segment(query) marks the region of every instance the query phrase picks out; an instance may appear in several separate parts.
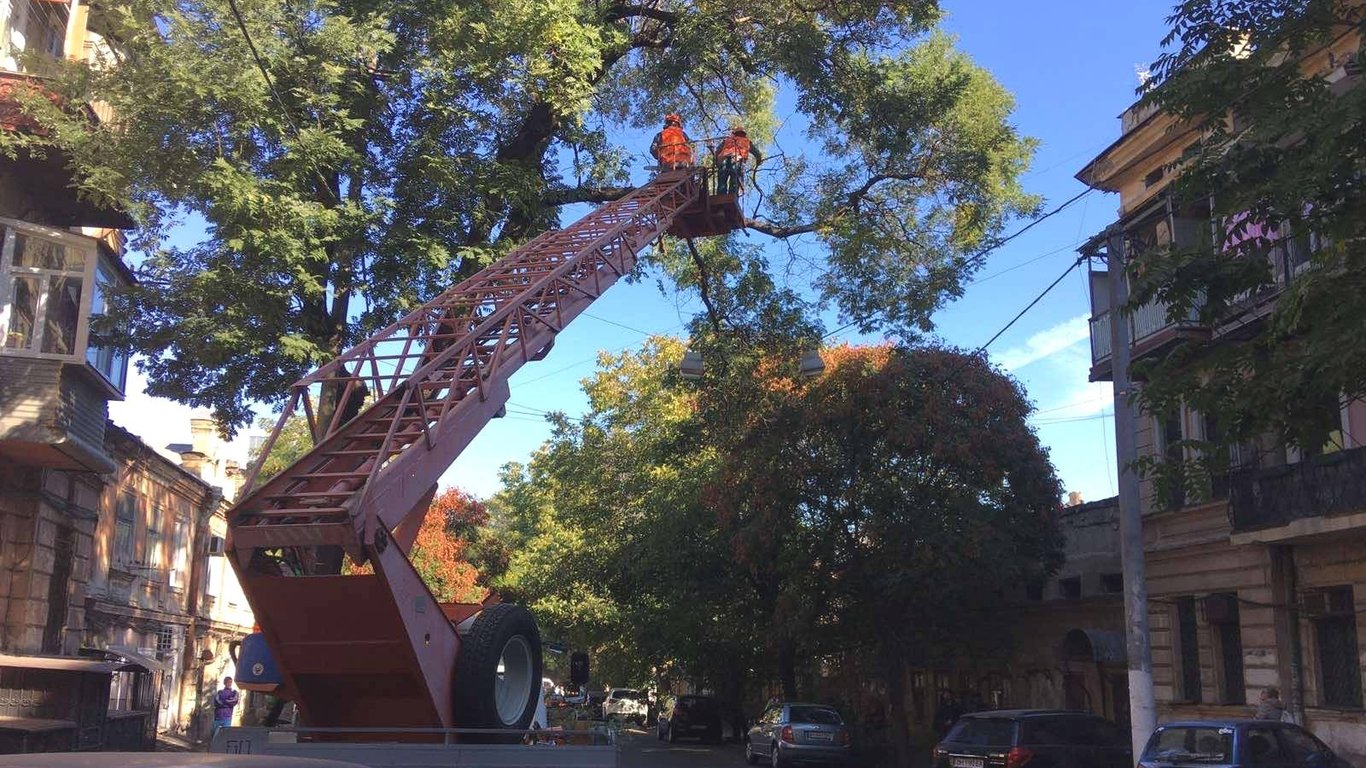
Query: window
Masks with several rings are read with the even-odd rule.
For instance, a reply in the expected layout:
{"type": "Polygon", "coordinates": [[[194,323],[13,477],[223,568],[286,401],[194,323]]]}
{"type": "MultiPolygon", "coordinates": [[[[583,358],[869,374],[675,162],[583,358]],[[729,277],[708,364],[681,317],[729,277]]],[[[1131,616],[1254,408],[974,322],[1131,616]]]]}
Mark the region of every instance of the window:
{"type": "Polygon", "coordinates": [[[912,672],[911,681],[912,700],[916,722],[925,722],[929,716],[928,707],[927,674],[923,671],[912,672]]]}
{"type": "Polygon", "coordinates": [[[185,588],[187,579],[190,549],[189,532],[189,518],[184,515],[178,515],[175,522],[174,534],[172,539],[171,570],[169,576],[169,585],[174,588],[185,588]]]}
{"type": "Polygon", "coordinates": [[[0,247],[0,327],[4,332],[0,353],[55,358],[76,362],[84,358],[87,338],[90,294],[85,287],[93,282],[96,254],[94,242],[74,235],[10,220],[0,220],[3,243],[0,247]]]}
{"type": "Polygon", "coordinates": [[[1107,573],[1101,575],[1101,581],[1102,591],[1108,594],[1115,594],[1123,592],[1123,578],[1121,573],[1107,573]]]}
{"type": "MultiPolygon", "coordinates": [[[[127,351],[109,346],[98,346],[92,341],[86,349],[86,361],[120,392],[125,391],[128,359],[127,351]]],[[[101,261],[96,270],[89,313],[92,317],[105,314],[109,308],[109,297],[110,289],[124,285],[124,280],[110,264],[101,261]]]]}
{"type": "Polygon", "coordinates": [[[1249,727],[1244,734],[1243,757],[1249,767],[1264,766],[1274,766],[1278,768],[1288,764],[1283,761],[1285,757],[1275,731],[1278,729],[1268,726],[1249,727]]]}
{"type": "MultiPolygon", "coordinates": [[[[156,650],[158,658],[162,660],[168,659],[174,650],[175,639],[174,630],[170,627],[162,627],[157,630],[156,637],[156,650]]],[[[167,675],[168,678],[172,676],[167,675]]]]}
{"type": "Polygon", "coordinates": [[[1214,637],[1218,659],[1220,701],[1226,704],[1246,704],[1239,605],[1235,594],[1229,594],[1213,595],[1206,599],[1206,619],[1210,623],[1214,637]],[[1217,606],[1217,610],[1212,610],[1212,606],[1217,606]]]}
{"type": "Polygon", "coordinates": [[[1328,747],[1311,735],[1297,727],[1291,726],[1284,726],[1278,730],[1282,748],[1291,765],[1331,765],[1332,761],[1329,756],[1331,751],[1328,747]]]}
{"type": "Polygon", "coordinates": [[[162,549],[163,544],[162,535],[162,527],[164,523],[164,510],[158,505],[153,504],[147,526],[146,537],[146,546],[144,564],[150,567],[159,567],[163,564],[162,549]]]}
{"type": "Polygon", "coordinates": [[[1177,598],[1175,607],[1176,631],[1173,635],[1176,639],[1177,679],[1178,694],[1183,702],[1196,703],[1201,701],[1201,684],[1195,601],[1193,597],[1177,598]]]}
{"type": "Polygon", "coordinates": [[[1072,600],[1077,600],[1081,598],[1081,581],[1080,576],[1058,579],[1059,594],[1063,599],[1072,600]]]}
{"type": "Polygon", "coordinates": [[[1321,688],[1321,700],[1325,706],[1357,709],[1363,706],[1360,653],[1356,628],[1353,591],[1350,586],[1320,590],[1319,611],[1311,618],[1318,654],[1318,675],[1321,688]]]}
{"type": "Polygon", "coordinates": [[[134,527],[137,516],[137,498],[132,491],[126,490],[120,494],[116,509],[116,524],[114,548],[114,560],[116,564],[126,565],[134,561],[134,527]]]}

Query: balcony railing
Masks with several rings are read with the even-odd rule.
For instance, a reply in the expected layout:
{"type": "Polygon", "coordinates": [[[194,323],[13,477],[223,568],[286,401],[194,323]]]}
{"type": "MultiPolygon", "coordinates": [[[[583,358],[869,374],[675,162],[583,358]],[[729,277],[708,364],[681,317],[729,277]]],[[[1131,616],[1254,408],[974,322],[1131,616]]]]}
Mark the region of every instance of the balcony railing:
{"type": "MultiPolygon", "coordinates": [[[[1196,328],[1201,326],[1198,307],[1192,307],[1185,316],[1173,321],[1168,318],[1169,304],[1157,301],[1152,301],[1140,307],[1128,316],[1130,345],[1137,346],[1153,340],[1165,331],[1171,330],[1196,328]]],[[[1093,365],[1109,360],[1112,350],[1110,334],[1110,313],[1106,311],[1090,319],[1091,344],[1093,365]]]]}
{"type": "Polygon", "coordinates": [[[1230,475],[1230,518],[1234,532],[1243,532],[1284,526],[1298,520],[1336,515],[1352,512],[1366,511],[1366,448],[1352,448],[1306,459],[1298,463],[1269,469],[1239,471],[1230,475]]]}

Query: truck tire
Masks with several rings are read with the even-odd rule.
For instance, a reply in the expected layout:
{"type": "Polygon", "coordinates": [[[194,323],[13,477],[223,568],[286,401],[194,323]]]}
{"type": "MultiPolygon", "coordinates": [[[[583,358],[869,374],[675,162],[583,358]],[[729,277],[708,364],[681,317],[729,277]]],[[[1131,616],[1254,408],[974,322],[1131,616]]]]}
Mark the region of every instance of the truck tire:
{"type": "MultiPolygon", "coordinates": [[[[456,721],[459,727],[522,730],[529,727],[536,712],[542,677],[542,653],[539,632],[533,617],[525,608],[511,604],[496,604],[483,609],[475,619],[468,634],[462,638],[456,662],[453,699],[456,721]]],[[[485,735],[466,737],[469,741],[493,741],[499,738],[485,735]]],[[[508,740],[520,740],[521,735],[509,735],[508,740]]]]}

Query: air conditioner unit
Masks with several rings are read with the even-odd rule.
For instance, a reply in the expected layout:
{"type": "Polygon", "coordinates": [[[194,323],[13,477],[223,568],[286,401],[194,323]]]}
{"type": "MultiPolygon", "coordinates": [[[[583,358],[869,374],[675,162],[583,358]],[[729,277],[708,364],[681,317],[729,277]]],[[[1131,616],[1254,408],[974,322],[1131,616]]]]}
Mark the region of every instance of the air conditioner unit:
{"type": "Polygon", "coordinates": [[[1352,602],[1352,593],[1350,589],[1335,588],[1314,590],[1301,593],[1299,597],[1299,605],[1301,612],[1310,616],[1322,616],[1351,614],[1354,609],[1352,602]]]}
{"type": "Polygon", "coordinates": [[[225,541],[224,537],[218,536],[210,536],[208,547],[208,554],[212,556],[221,556],[225,554],[225,541]]]}

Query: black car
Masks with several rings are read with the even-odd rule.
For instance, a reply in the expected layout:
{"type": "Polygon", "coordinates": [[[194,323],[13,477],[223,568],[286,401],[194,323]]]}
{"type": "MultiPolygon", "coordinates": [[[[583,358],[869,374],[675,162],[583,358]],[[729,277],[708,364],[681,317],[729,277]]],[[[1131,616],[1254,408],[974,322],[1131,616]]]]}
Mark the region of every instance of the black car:
{"type": "Polygon", "coordinates": [[[659,717],[656,734],[658,739],[673,742],[680,738],[698,738],[711,743],[720,743],[722,735],[722,727],[721,710],[716,700],[709,696],[701,695],[682,695],[666,701],[659,717]]]}
{"type": "Polygon", "coordinates": [[[1204,768],[1236,768],[1271,766],[1278,768],[1350,768],[1349,763],[1335,755],[1329,747],[1298,725],[1276,721],[1256,720],[1213,720],[1170,723],[1159,727],[1150,738],[1139,762],[1140,768],[1184,768],[1189,765],[1204,768]]]}
{"type": "Polygon", "coordinates": [[[1059,710],[1001,710],[975,713],[961,717],[934,751],[934,768],[1051,768],[1128,768],[1133,765],[1129,732],[1101,717],[1083,712],[1059,710]]]}

